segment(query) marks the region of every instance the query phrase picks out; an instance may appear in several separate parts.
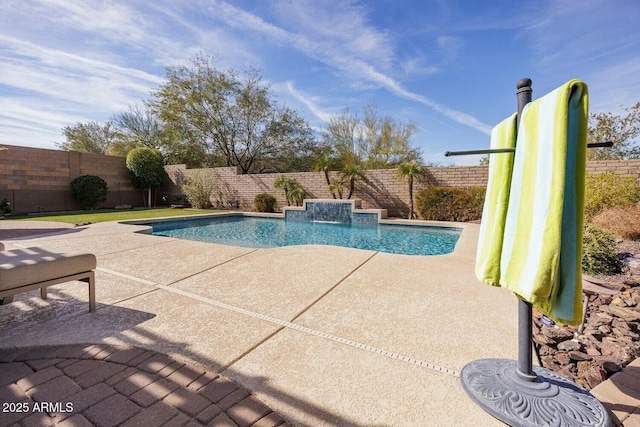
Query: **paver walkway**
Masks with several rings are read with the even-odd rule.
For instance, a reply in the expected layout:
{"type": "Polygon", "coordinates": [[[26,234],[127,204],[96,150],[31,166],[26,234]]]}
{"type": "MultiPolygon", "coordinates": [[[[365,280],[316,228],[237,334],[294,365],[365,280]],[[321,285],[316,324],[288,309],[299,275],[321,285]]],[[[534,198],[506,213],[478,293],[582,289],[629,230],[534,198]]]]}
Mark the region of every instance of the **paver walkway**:
{"type": "Polygon", "coordinates": [[[165,355],[145,349],[101,344],[33,347],[17,349],[0,349],[0,400],[2,404],[0,426],[51,426],[180,426],[189,425],[273,427],[286,425],[285,420],[265,405],[248,391],[214,372],[200,367],[179,362],[165,355]]]}
{"type": "Polygon", "coordinates": [[[619,426],[630,427],[640,427],[640,358],[637,358],[621,371],[614,374],[608,379],[591,390],[591,393],[614,415],[612,418],[615,424],[619,426]]]}

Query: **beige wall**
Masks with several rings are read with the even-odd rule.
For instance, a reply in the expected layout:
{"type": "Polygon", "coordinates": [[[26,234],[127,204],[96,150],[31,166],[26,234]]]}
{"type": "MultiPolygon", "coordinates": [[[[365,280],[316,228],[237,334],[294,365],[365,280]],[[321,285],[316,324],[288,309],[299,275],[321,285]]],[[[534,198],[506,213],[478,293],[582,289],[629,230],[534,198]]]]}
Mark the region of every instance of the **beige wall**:
{"type": "Polygon", "coordinates": [[[133,188],[123,157],[43,149],[5,145],[0,145],[0,200],[7,197],[14,212],[35,212],[79,209],[79,207],[72,198],[70,192],[70,182],[77,177],[88,174],[100,176],[107,182],[109,191],[108,197],[103,205],[108,208],[120,204],[142,205],[142,197],[139,191],[133,188]]]}
{"type": "MultiPolygon", "coordinates": [[[[237,208],[245,210],[253,210],[252,204],[255,195],[264,192],[270,193],[276,196],[279,207],[286,206],[286,201],[282,192],[273,190],[273,181],[281,175],[297,179],[313,198],[331,198],[322,172],[304,172],[281,174],[237,175],[235,168],[224,168],[202,169],[216,178],[218,188],[212,198],[213,206],[237,208]]],[[[355,197],[363,200],[363,208],[386,208],[390,216],[406,216],[408,212],[408,184],[398,177],[394,169],[388,170],[371,170],[366,172],[368,183],[357,182],[355,197]]],[[[488,166],[469,166],[465,167],[427,167],[427,177],[424,181],[415,183],[414,194],[427,186],[486,186],[488,178],[488,166]]],[[[628,160],[624,161],[606,161],[588,162],[587,169],[592,173],[611,171],[620,174],[633,176],[640,180],[640,160],[628,160]]],[[[166,167],[170,180],[161,191],[168,195],[181,195],[180,184],[185,176],[195,170],[186,169],[185,165],[172,165],[166,167]]]]}
{"type": "MultiPolygon", "coordinates": [[[[143,194],[132,187],[125,160],[121,157],[4,145],[0,145],[0,199],[7,198],[16,212],[33,212],[78,209],[70,194],[70,182],[78,176],[88,174],[100,176],[108,183],[109,195],[104,207],[113,207],[118,204],[143,205],[143,194]]],[[[285,206],[286,202],[282,193],[273,191],[273,181],[282,174],[237,175],[235,167],[205,169],[216,178],[217,188],[211,202],[220,207],[252,210],[255,195],[264,191],[276,195],[280,207],[285,206]]],[[[366,172],[368,183],[357,182],[355,196],[363,200],[363,207],[387,208],[390,216],[405,216],[408,211],[408,185],[397,176],[395,170],[371,170],[366,172]]],[[[485,186],[488,178],[488,169],[485,165],[464,167],[429,167],[427,179],[415,185],[415,194],[427,185],[450,186],[485,186]]],[[[330,198],[323,172],[299,172],[283,174],[298,180],[313,198],[330,198]]],[[[640,178],[640,160],[588,162],[587,169],[593,173],[608,171],[640,178]]],[[[180,185],[181,179],[193,171],[182,165],[165,166],[170,179],[158,194],[170,196],[181,194],[180,185]]]]}

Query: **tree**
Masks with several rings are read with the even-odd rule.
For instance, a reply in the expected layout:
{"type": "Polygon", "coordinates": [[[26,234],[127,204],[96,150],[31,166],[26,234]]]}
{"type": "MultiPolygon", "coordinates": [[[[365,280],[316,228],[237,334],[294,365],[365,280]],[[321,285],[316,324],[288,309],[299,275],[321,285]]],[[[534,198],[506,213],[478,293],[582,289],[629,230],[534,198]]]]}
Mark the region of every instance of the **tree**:
{"type": "Polygon", "coordinates": [[[319,172],[323,172],[328,187],[331,194],[334,199],[336,199],[336,195],[330,179],[329,174],[330,169],[334,166],[334,162],[330,159],[323,155],[319,156],[314,164],[314,171],[319,172]]]}
{"type": "Polygon", "coordinates": [[[589,122],[588,137],[588,142],[598,142],[613,141],[613,146],[609,148],[595,149],[588,150],[587,155],[589,160],[611,160],[634,159],[640,158],[640,148],[637,144],[637,139],[640,135],[640,101],[633,106],[624,108],[624,114],[618,116],[611,113],[603,113],[591,114],[589,122]]]}
{"type": "Polygon", "coordinates": [[[113,120],[121,132],[122,139],[129,142],[136,147],[142,147],[153,148],[161,150],[163,146],[164,133],[162,124],[153,115],[149,109],[143,109],[138,106],[133,107],[129,107],[127,111],[121,112],[115,115],[113,120]]]}
{"type": "Polygon", "coordinates": [[[75,151],[87,153],[104,154],[111,154],[111,150],[114,144],[118,139],[119,135],[112,122],[108,122],[104,124],[93,121],[83,123],[78,122],[73,126],[65,126],[62,131],[67,141],[60,143],[56,143],[57,147],[65,151],[75,151]]]}
{"type": "Polygon", "coordinates": [[[147,206],[151,208],[151,198],[152,188],[156,187],[162,184],[165,175],[164,164],[164,160],[161,153],[157,149],[153,149],[144,147],[136,147],[129,152],[126,158],[126,165],[130,172],[134,187],[139,188],[148,188],[148,201],[147,206]]]}
{"type": "Polygon", "coordinates": [[[358,164],[348,164],[339,172],[344,181],[349,182],[349,193],[347,199],[351,199],[352,196],[355,190],[355,184],[356,180],[364,180],[365,176],[364,172],[358,164]]]}
{"type": "Polygon", "coordinates": [[[208,167],[213,165],[203,148],[188,139],[183,140],[179,134],[165,126],[162,122],[151,110],[149,106],[145,104],[143,108],[139,106],[131,107],[126,111],[116,114],[113,119],[120,132],[121,138],[114,146],[114,151],[125,157],[131,148],[140,147],[154,148],[160,151],[168,164],[186,164],[188,168],[208,167]]]}
{"type": "Polygon", "coordinates": [[[296,153],[302,144],[312,139],[312,134],[308,125],[295,111],[277,104],[270,94],[270,85],[265,83],[257,70],[251,69],[243,75],[232,69],[221,71],[215,68],[212,59],[201,54],[192,58],[190,66],[166,67],[167,82],[154,92],[147,104],[153,113],[161,119],[169,133],[176,135],[189,146],[198,146],[216,164],[238,167],[242,173],[258,172],[268,166],[268,160],[296,153]]]}
{"type": "Polygon", "coordinates": [[[404,161],[419,160],[419,150],[410,146],[410,139],[417,130],[417,125],[411,121],[402,122],[390,116],[378,116],[376,105],[366,105],[364,109],[364,116],[361,120],[357,114],[351,113],[348,108],[338,115],[332,117],[327,126],[326,140],[332,146],[338,157],[343,163],[352,165],[357,164],[367,169],[388,168],[404,161]]]}
{"type": "Polygon", "coordinates": [[[282,190],[285,194],[286,201],[288,206],[291,206],[292,201],[296,206],[301,205],[306,194],[304,187],[294,178],[289,178],[283,175],[276,179],[273,183],[274,189],[278,190],[282,190]]]}
{"type": "Polygon", "coordinates": [[[414,210],[414,200],[413,196],[414,180],[419,178],[425,175],[425,171],[422,165],[415,161],[411,161],[400,163],[397,167],[397,172],[400,177],[408,181],[409,198],[410,204],[410,209],[408,219],[412,219],[416,217],[414,210]]]}

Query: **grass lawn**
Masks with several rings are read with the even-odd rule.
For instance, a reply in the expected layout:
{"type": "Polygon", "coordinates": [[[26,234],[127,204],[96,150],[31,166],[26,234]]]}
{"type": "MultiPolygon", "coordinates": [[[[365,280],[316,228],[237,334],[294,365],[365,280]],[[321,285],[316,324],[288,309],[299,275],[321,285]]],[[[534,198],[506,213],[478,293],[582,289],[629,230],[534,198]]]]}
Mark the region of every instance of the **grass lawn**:
{"type": "Polygon", "coordinates": [[[12,216],[6,218],[12,220],[37,221],[45,221],[60,222],[74,224],[82,224],[121,220],[140,219],[163,217],[216,213],[223,211],[215,210],[181,209],[161,208],[154,208],[152,209],[107,210],[85,211],[33,215],[23,216],[12,216]]]}

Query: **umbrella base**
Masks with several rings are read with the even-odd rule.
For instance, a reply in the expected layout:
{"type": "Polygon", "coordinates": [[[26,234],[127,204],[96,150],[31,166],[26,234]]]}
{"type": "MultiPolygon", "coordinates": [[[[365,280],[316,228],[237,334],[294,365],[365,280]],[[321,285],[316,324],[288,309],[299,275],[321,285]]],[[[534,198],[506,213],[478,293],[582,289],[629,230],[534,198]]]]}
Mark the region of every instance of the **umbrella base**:
{"type": "Polygon", "coordinates": [[[535,377],[533,381],[525,379],[518,371],[518,361],[505,359],[481,359],[469,363],[462,369],[460,377],[463,388],[478,405],[491,415],[512,426],[538,426],[545,425],[570,426],[610,426],[611,422],[608,412],[598,400],[586,390],[575,383],[545,368],[533,366],[535,377]]]}

